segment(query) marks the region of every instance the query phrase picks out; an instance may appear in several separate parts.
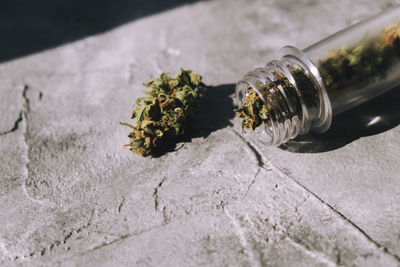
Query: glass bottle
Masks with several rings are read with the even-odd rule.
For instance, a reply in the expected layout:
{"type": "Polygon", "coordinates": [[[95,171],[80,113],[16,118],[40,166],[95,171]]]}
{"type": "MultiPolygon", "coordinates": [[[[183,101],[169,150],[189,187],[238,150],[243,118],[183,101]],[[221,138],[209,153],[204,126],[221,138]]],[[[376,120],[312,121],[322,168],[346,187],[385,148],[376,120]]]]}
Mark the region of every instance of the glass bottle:
{"type": "Polygon", "coordinates": [[[253,130],[265,132],[266,142],[271,145],[279,145],[310,131],[321,133],[327,131],[330,127],[333,116],[369,100],[391,89],[400,84],[400,5],[378,15],[361,22],[334,34],[323,40],[301,51],[295,47],[289,46],[282,48],[280,54],[280,60],[272,60],[263,68],[258,68],[246,74],[236,85],[236,95],[239,106],[238,114],[242,119],[242,126],[244,130],[253,130]]]}

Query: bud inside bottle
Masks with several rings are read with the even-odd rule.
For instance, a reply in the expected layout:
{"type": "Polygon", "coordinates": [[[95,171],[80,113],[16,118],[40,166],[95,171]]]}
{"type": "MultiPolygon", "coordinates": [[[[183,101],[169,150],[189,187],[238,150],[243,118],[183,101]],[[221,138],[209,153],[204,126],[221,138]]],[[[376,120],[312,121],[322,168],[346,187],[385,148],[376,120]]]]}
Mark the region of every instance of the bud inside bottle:
{"type": "Polygon", "coordinates": [[[282,59],[269,62],[265,68],[259,68],[246,74],[244,78],[238,82],[236,90],[239,107],[236,112],[242,120],[242,129],[252,131],[262,126],[267,134],[267,142],[273,145],[278,145],[294,138],[299,134],[304,134],[310,131],[323,132],[328,130],[333,116],[360,104],[391,89],[400,83],[400,6],[339,32],[301,51],[293,47],[284,47],[281,51],[282,59]]]}

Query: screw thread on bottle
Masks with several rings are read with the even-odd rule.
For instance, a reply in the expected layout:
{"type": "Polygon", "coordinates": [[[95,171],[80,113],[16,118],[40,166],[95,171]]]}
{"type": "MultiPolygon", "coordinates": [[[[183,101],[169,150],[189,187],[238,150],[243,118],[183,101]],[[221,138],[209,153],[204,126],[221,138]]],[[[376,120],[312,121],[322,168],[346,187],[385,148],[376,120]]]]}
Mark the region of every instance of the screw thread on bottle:
{"type": "Polygon", "coordinates": [[[268,119],[264,121],[262,129],[266,134],[266,142],[270,145],[279,145],[293,139],[299,135],[306,134],[311,130],[317,132],[323,132],[329,129],[332,117],[332,113],[329,100],[317,69],[308,59],[304,53],[293,47],[285,47],[281,52],[283,56],[280,61],[274,60],[270,62],[263,68],[258,68],[246,74],[243,79],[238,82],[236,88],[236,96],[240,107],[249,94],[249,90],[254,90],[261,99],[266,107],[268,112],[268,119]]]}

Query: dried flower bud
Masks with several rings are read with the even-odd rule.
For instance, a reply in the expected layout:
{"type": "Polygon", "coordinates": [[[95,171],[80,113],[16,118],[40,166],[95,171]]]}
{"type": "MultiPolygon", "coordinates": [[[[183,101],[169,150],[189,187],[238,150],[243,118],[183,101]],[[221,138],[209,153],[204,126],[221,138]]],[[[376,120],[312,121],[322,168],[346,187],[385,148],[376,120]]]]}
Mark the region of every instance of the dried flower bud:
{"type": "Polygon", "coordinates": [[[169,142],[184,134],[187,123],[194,109],[198,105],[199,93],[199,89],[204,86],[201,76],[194,73],[190,70],[181,69],[181,73],[173,77],[169,77],[167,73],[162,73],[160,77],[143,84],[143,85],[152,89],[146,93],[147,97],[138,98],[131,118],[136,118],[136,127],[127,123],[119,123],[132,128],[132,132],[127,136],[131,139],[128,145],[133,153],[145,156],[151,155],[155,153],[168,142],[169,142]]]}

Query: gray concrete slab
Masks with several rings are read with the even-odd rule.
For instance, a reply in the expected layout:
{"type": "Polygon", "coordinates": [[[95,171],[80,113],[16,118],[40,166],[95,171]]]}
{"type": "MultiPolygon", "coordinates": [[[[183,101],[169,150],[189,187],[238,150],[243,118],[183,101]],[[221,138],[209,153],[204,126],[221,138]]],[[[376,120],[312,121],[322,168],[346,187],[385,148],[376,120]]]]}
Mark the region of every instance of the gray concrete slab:
{"type": "MultiPolygon", "coordinates": [[[[320,136],[312,135],[278,148],[266,147],[259,136],[242,136],[233,112],[234,84],[244,73],[273,59],[281,46],[291,44],[302,48],[342,28],[391,6],[393,1],[358,0],[354,1],[271,1],[217,0],[185,5],[133,21],[110,31],[0,64],[0,203],[0,261],[1,265],[66,266],[123,266],[127,265],[150,266],[337,266],[400,266],[399,145],[400,130],[395,122],[374,132],[346,131],[353,123],[342,116],[342,123],[336,122],[332,133],[320,136]],[[118,125],[117,121],[128,121],[135,99],[143,94],[142,83],[164,71],[176,73],[180,67],[190,68],[203,75],[205,81],[210,87],[205,92],[202,106],[196,116],[195,124],[187,139],[177,144],[177,149],[157,158],[144,158],[131,154],[123,145],[128,142],[128,129],[118,125]]],[[[388,101],[397,95],[390,95],[376,101],[388,101]]]]}

